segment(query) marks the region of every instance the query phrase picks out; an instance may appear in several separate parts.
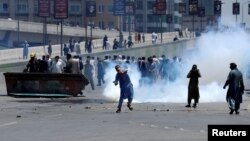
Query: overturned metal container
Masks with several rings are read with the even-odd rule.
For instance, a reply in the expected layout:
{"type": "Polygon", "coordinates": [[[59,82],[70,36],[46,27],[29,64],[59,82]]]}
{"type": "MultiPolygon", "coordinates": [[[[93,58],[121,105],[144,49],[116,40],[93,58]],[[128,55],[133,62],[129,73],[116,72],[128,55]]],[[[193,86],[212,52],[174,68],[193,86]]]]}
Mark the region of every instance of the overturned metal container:
{"type": "Polygon", "coordinates": [[[82,92],[85,88],[85,86],[89,84],[88,80],[85,76],[81,74],[59,73],[35,73],[11,72],[8,72],[4,73],[6,83],[7,93],[10,96],[17,96],[22,97],[29,96],[34,97],[32,96],[47,97],[59,97],[72,96],[76,96],[82,92]]]}

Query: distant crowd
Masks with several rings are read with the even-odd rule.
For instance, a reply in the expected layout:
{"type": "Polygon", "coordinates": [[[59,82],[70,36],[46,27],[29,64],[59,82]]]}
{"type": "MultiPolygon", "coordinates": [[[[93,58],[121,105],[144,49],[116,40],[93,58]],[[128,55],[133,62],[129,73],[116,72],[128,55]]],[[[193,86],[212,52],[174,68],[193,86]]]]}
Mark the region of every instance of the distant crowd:
{"type": "MultiPolygon", "coordinates": [[[[113,50],[125,48],[129,48],[133,47],[134,44],[144,43],[146,42],[146,38],[144,33],[136,32],[133,40],[131,35],[128,36],[126,40],[126,37],[125,39],[122,32],[120,32],[118,38],[114,38],[112,42],[112,44],[110,41],[107,35],[104,36],[102,40],[102,49],[105,50],[113,50]],[[134,39],[134,43],[133,41],[134,39]]],[[[85,53],[92,53],[94,48],[95,48],[95,45],[92,39],[93,38],[87,38],[84,43],[84,52],[83,52],[80,44],[80,40],[78,40],[78,41],[72,38],[70,38],[67,43],[65,43],[64,42],[62,52],[63,50],[63,55],[65,56],[69,53],[73,54],[77,54],[77,55],[85,53]]],[[[24,41],[22,45],[23,49],[23,59],[28,59],[30,45],[29,45],[28,41],[24,41]]],[[[46,53],[50,55],[50,57],[53,53],[53,48],[52,43],[49,39],[46,51],[46,53]]],[[[153,44],[157,43],[158,38],[159,40],[157,33],[153,32],[151,35],[151,39],[152,43],[153,44]]],[[[176,41],[183,37],[183,31],[178,31],[178,35],[176,35],[173,39],[173,41],[176,41]]],[[[185,36],[187,36],[185,31],[185,36]]]]}
{"type": "Polygon", "coordinates": [[[99,57],[95,58],[94,56],[88,56],[84,59],[78,55],[66,54],[66,59],[61,58],[58,56],[53,57],[52,59],[49,55],[45,55],[41,58],[37,58],[35,53],[30,53],[30,59],[23,72],[29,72],[52,73],[66,73],[83,74],[89,81],[93,90],[95,89],[95,81],[94,83],[95,77],[98,79],[97,86],[100,86],[105,83],[104,77],[107,72],[109,68],[113,68],[115,65],[119,65],[123,68],[126,69],[130,67],[134,67],[140,72],[141,76],[140,84],[145,85],[155,83],[158,79],[162,80],[166,82],[173,82],[179,77],[181,68],[181,59],[177,57],[169,58],[164,55],[157,57],[155,55],[147,57],[140,57],[136,58],[133,56],[118,55],[110,56],[106,56],[103,58],[99,57]]]}

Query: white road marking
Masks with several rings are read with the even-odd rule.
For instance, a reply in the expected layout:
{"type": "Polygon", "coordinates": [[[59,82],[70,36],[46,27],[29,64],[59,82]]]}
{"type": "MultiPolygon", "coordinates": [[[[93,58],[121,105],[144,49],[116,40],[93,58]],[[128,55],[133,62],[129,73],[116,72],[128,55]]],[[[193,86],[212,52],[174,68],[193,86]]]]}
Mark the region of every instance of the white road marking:
{"type": "Polygon", "coordinates": [[[182,128],[178,129],[181,131],[184,131],[184,129],[182,128]]]}
{"type": "Polygon", "coordinates": [[[154,128],[158,126],[151,124],[151,128],[152,127],[154,128]]]}
{"type": "Polygon", "coordinates": [[[146,125],[142,123],[142,124],[139,125],[144,126],[146,125]]]}
{"type": "Polygon", "coordinates": [[[58,117],[63,115],[61,114],[57,114],[55,115],[49,115],[45,117],[58,117]]]}
{"type": "Polygon", "coordinates": [[[4,123],[5,124],[0,124],[0,127],[3,127],[13,125],[19,123],[15,121],[14,122],[4,123]]]}
{"type": "Polygon", "coordinates": [[[200,130],[200,133],[206,133],[206,131],[202,130],[200,130]]]}

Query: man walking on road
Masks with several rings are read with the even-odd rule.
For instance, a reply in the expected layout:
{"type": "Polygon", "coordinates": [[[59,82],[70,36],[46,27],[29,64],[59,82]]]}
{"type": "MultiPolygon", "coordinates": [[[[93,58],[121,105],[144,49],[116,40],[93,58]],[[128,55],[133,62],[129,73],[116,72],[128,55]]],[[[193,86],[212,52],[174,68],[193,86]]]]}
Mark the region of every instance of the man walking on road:
{"type": "Polygon", "coordinates": [[[223,88],[225,89],[228,85],[229,86],[226,97],[227,102],[230,110],[229,114],[233,114],[234,110],[236,114],[239,114],[240,104],[241,102],[242,104],[242,96],[244,92],[244,85],[242,73],[237,69],[237,65],[234,63],[230,63],[230,67],[231,71],[230,71],[225,84],[223,88]]]}

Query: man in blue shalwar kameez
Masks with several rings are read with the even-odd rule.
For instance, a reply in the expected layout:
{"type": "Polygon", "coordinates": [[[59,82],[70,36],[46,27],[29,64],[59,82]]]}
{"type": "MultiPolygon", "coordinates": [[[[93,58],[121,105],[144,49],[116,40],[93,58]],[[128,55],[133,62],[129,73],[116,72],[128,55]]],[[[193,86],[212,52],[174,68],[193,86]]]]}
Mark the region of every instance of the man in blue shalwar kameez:
{"type": "Polygon", "coordinates": [[[134,91],[133,90],[133,86],[130,79],[129,75],[127,74],[127,70],[123,71],[119,65],[116,65],[115,68],[117,72],[116,77],[114,83],[116,85],[117,85],[119,81],[120,89],[120,95],[119,102],[116,113],[120,113],[121,111],[122,104],[124,99],[128,99],[127,107],[132,111],[133,109],[131,106],[132,101],[133,99],[133,95],[134,91]]]}

